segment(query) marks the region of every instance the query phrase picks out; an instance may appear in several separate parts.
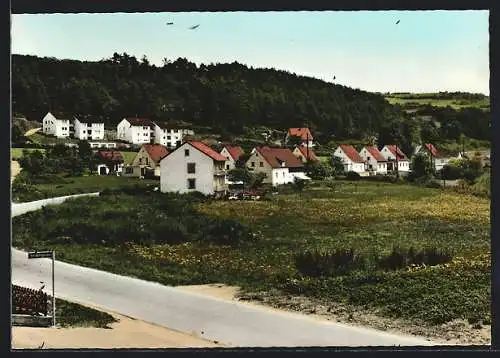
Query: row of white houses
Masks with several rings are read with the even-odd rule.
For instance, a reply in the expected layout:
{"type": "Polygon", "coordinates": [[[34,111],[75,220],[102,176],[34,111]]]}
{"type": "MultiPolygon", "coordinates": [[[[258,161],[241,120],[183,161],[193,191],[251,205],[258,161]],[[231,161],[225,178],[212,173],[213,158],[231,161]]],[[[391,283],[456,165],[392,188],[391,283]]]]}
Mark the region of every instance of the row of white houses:
{"type": "MultiPolygon", "coordinates": [[[[191,129],[176,124],[161,122],[154,122],[148,119],[138,118],[125,118],[120,121],[116,128],[116,139],[127,142],[134,145],[141,145],[147,143],[156,143],[171,148],[178,146],[183,142],[186,135],[195,135],[191,129]]],[[[42,130],[44,134],[54,136],[60,138],[66,138],[73,137],[80,140],[95,141],[100,143],[93,146],[105,146],[109,148],[116,148],[111,142],[103,142],[105,135],[104,122],[100,119],[90,116],[79,116],[53,112],[48,112],[42,120],[42,130]]]]}
{"type": "MultiPolygon", "coordinates": [[[[334,151],[333,156],[340,158],[343,162],[345,172],[352,171],[364,176],[375,174],[385,175],[389,172],[398,172],[402,175],[406,175],[411,171],[409,158],[400,148],[395,145],[384,145],[381,150],[374,146],[365,146],[358,152],[352,145],[342,144],[334,151]]],[[[441,170],[454,157],[447,157],[443,155],[437,150],[433,144],[427,143],[426,144],[417,146],[413,154],[421,154],[428,155],[431,159],[436,171],[441,170]]]]}

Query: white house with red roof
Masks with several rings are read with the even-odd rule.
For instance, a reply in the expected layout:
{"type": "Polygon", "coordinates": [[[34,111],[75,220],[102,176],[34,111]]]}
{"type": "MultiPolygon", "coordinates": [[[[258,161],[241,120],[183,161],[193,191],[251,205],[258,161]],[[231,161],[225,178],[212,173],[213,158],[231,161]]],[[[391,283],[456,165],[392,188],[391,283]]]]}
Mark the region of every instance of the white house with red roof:
{"type": "Polygon", "coordinates": [[[410,161],[406,154],[402,152],[400,148],[395,145],[386,145],[379,151],[388,161],[387,166],[389,171],[395,171],[396,167],[396,161],[397,165],[398,172],[403,173],[408,173],[410,170],[410,161]]]}
{"type": "Polygon", "coordinates": [[[289,128],[287,132],[287,134],[285,138],[285,142],[288,142],[291,137],[296,137],[300,138],[301,144],[307,146],[312,147],[314,146],[313,141],[313,137],[309,129],[310,128],[289,128]]]}
{"type": "Polygon", "coordinates": [[[151,120],[143,118],[124,118],[117,126],[117,139],[125,141],[134,144],[139,145],[147,143],[151,143],[154,126],[153,122],[151,120]]]}
{"type": "Polygon", "coordinates": [[[441,170],[444,166],[448,164],[450,160],[455,158],[445,156],[437,150],[437,149],[433,144],[429,143],[425,143],[424,145],[420,145],[416,147],[414,154],[424,154],[430,157],[431,161],[434,166],[436,171],[441,170]]]}
{"type": "Polygon", "coordinates": [[[226,158],[225,165],[225,169],[228,171],[233,169],[236,167],[236,163],[244,152],[242,148],[243,147],[238,146],[224,145],[224,146],[220,153],[222,155],[226,158]]]}
{"type": "Polygon", "coordinates": [[[271,148],[266,146],[264,147],[257,147],[253,149],[249,158],[246,163],[248,170],[255,173],[261,172],[267,175],[263,182],[275,186],[294,182],[296,178],[306,180],[311,179],[305,175],[304,166],[301,160],[295,156],[291,150],[286,148],[271,148]]]}
{"type": "Polygon", "coordinates": [[[354,147],[350,145],[344,144],[340,144],[337,148],[332,155],[341,159],[344,165],[344,171],[347,172],[353,171],[361,175],[367,174],[365,170],[365,162],[354,147]]]}
{"type": "Polygon", "coordinates": [[[314,152],[313,149],[304,145],[300,145],[294,149],[293,154],[300,159],[303,163],[312,162],[314,163],[319,162],[319,159],[314,152]]]}
{"type": "Polygon", "coordinates": [[[176,192],[182,194],[192,192],[200,192],[206,195],[214,195],[218,197],[224,196],[227,190],[225,164],[226,158],[212,149],[207,145],[198,141],[187,141],[160,160],[160,192],[176,192]]]}
{"type": "Polygon", "coordinates": [[[365,164],[365,170],[371,173],[384,175],[387,174],[387,160],[380,152],[377,147],[373,146],[365,146],[359,153],[360,157],[364,160],[365,164]]]}

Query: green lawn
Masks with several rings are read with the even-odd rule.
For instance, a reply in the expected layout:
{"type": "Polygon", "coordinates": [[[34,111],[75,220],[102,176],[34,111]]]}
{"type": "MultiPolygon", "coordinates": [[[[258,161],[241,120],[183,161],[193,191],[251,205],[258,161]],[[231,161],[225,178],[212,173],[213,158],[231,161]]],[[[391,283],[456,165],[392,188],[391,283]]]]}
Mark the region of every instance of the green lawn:
{"type": "Polygon", "coordinates": [[[25,192],[13,192],[12,196],[15,201],[22,202],[30,201],[53,197],[101,191],[107,189],[130,187],[146,187],[150,185],[159,185],[159,180],[133,178],[133,177],[89,175],[90,176],[62,178],[64,177],[55,177],[58,179],[50,183],[33,185],[32,190],[25,192]]]}
{"type": "Polygon", "coordinates": [[[56,298],[56,325],[63,327],[85,327],[108,328],[110,324],[117,322],[115,318],[108,313],[96,310],[82,305],[56,298]]]}
{"type": "Polygon", "coordinates": [[[132,164],[133,160],[134,160],[138,153],[138,152],[125,151],[121,151],[122,155],[123,155],[125,164],[132,164]]]}
{"type": "Polygon", "coordinates": [[[455,109],[459,109],[469,107],[475,107],[480,108],[484,110],[489,109],[490,104],[488,99],[480,100],[468,101],[470,100],[452,99],[425,98],[411,97],[409,98],[405,97],[389,96],[385,98],[390,104],[398,104],[404,107],[406,106],[410,106],[413,104],[420,106],[429,105],[436,107],[444,107],[449,106],[455,109]]]}
{"type": "Polygon", "coordinates": [[[39,150],[37,151],[45,152],[45,149],[37,148],[11,148],[11,156],[13,160],[17,160],[21,158],[23,155],[23,151],[26,150],[29,152],[39,150]]]}
{"type": "MultiPolygon", "coordinates": [[[[360,181],[357,185],[341,181],[334,190],[321,185],[310,187],[300,194],[284,193],[262,201],[209,201],[190,204],[199,217],[220,219],[219,230],[229,229],[227,220],[234,220],[253,232],[256,238],[232,244],[221,244],[209,240],[208,226],[204,226],[185,206],[172,202],[162,193],[109,196],[73,200],[54,208],[17,217],[13,219],[13,246],[26,248],[49,247],[56,249],[61,260],[172,285],[213,283],[218,282],[241,286],[244,292],[269,292],[277,290],[281,296],[302,296],[332,307],[339,304],[388,318],[400,318],[423,325],[437,325],[457,319],[465,319],[472,323],[489,324],[491,271],[490,260],[490,201],[485,199],[436,189],[422,188],[407,185],[360,181]],[[389,259],[394,247],[419,250],[434,248],[451,256],[452,260],[441,264],[384,270],[370,265],[389,259]],[[312,275],[304,272],[296,259],[316,250],[321,253],[319,259],[305,263],[314,269],[321,265],[339,265],[321,259],[338,251],[354,249],[356,260],[364,264],[338,274],[312,275]],[[112,244],[113,240],[129,241],[127,245],[112,244]],[[146,231],[137,231],[141,223],[147,223],[146,231]],[[105,237],[110,243],[99,243],[105,237]],[[157,239],[146,239],[154,234],[157,239]]],[[[233,238],[241,230],[232,228],[233,238]]],[[[212,230],[218,225],[208,224],[212,230]]]]}

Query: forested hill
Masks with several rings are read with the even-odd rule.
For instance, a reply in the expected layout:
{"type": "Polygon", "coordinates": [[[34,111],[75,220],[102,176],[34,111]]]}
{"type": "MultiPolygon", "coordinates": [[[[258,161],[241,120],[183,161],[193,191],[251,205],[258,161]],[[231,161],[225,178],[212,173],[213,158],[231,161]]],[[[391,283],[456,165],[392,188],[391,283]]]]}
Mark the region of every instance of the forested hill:
{"type": "Polygon", "coordinates": [[[173,62],[166,61],[162,67],[150,65],[146,59],[139,60],[132,56],[115,54],[110,59],[97,62],[86,62],[29,56],[13,55],[12,62],[13,110],[28,116],[49,109],[105,116],[109,124],[115,124],[125,116],[137,115],[154,118],[177,119],[218,128],[224,128],[233,133],[241,132],[244,126],[264,125],[273,128],[284,128],[304,125],[307,120],[315,131],[333,133],[340,137],[361,137],[372,132],[377,133],[381,124],[398,116],[393,107],[386,102],[383,96],[273,69],[254,69],[238,63],[197,66],[193,63],[181,58],[173,62]]]}
{"type": "MultiPolygon", "coordinates": [[[[472,137],[485,137],[484,131],[477,131],[478,116],[483,116],[481,126],[487,129],[489,120],[484,111],[463,113],[453,110],[454,127],[450,128],[427,121],[420,122],[398,105],[391,105],[382,94],[371,93],[273,69],[255,69],[238,63],[197,66],[185,59],[180,58],[172,62],[165,59],[163,66],[159,67],[150,64],[146,58],[138,59],[128,54],[115,54],[108,59],[96,62],[86,62],[19,55],[12,55],[13,112],[22,114],[31,119],[40,120],[47,110],[61,111],[102,116],[108,125],[115,125],[125,116],[139,116],[162,120],[170,119],[186,121],[198,126],[211,127],[214,133],[242,134],[246,129],[261,126],[282,130],[295,126],[310,125],[316,140],[326,143],[330,140],[350,139],[364,141],[377,138],[380,143],[396,142],[403,146],[420,141],[422,135],[427,136],[424,140],[454,139],[462,132],[468,135],[470,128],[474,129],[472,137]]],[[[447,115],[437,121],[449,121],[447,115]]]]}

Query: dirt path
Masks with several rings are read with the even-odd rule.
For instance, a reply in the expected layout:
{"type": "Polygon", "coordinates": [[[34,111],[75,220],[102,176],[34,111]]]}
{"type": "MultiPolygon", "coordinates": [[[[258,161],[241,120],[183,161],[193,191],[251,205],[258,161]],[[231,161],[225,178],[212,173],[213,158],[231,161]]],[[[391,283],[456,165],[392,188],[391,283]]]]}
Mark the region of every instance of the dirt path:
{"type": "Polygon", "coordinates": [[[29,130],[24,133],[24,136],[30,136],[39,131],[43,128],[41,127],[37,128],[33,128],[29,130]]]}
{"type": "Polygon", "coordinates": [[[12,327],[12,349],[38,349],[43,343],[43,348],[51,348],[55,349],[70,348],[186,348],[224,347],[219,344],[202,338],[179,332],[160,326],[123,316],[113,312],[107,312],[120,321],[110,325],[111,329],[99,328],[45,328],[23,327],[12,327]]]}
{"type": "Polygon", "coordinates": [[[20,165],[18,161],[11,160],[11,183],[13,182],[16,176],[20,173],[21,169],[20,165]]]}

